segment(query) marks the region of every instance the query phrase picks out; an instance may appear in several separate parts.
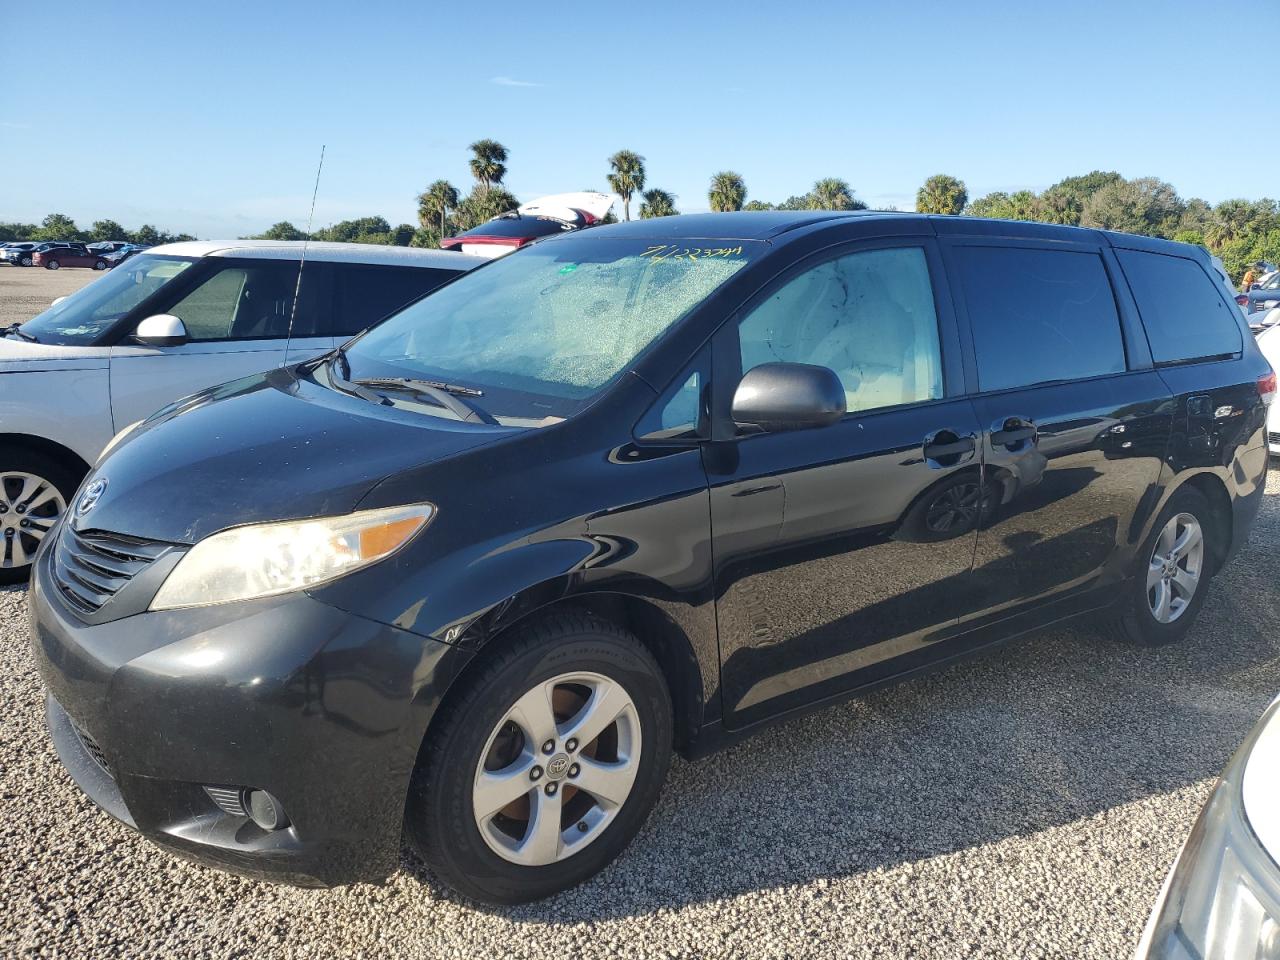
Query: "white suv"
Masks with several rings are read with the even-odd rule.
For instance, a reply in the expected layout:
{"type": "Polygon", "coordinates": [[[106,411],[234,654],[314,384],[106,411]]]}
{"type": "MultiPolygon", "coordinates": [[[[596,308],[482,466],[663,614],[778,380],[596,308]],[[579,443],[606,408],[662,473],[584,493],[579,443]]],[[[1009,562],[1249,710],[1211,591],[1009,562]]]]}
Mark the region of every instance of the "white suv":
{"type": "Polygon", "coordinates": [[[62,513],[84,475],[115,434],[170,402],[205,388],[324,353],[409,302],[485,260],[460,253],[354,244],[308,243],[304,257],[302,242],[241,241],[234,243],[191,242],[156,247],[135,256],[23,324],[0,329],[0,583],[24,580],[39,541],[62,513]]]}

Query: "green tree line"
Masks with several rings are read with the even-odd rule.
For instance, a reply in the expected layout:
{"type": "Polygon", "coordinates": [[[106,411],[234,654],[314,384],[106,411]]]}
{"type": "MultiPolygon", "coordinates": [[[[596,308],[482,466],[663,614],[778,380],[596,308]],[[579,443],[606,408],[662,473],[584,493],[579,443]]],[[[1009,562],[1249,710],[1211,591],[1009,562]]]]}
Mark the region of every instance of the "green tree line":
{"type": "MultiPolygon", "coordinates": [[[[1249,265],[1259,260],[1280,261],[1280,204],[1271,199],[1230,199],[1213,206],[1200,198],[1183,199],[1172,185],[1153,177],[1127,179],[1114,171],[1097,171],[1061,180],[1043,191],[994,192],[971,200],[964,182],[946,173],[929,177],[916,193],[917,212],[1012,219],[1117,230],[1199,244],[1220,257],[1237,282],[1249,265]]],[[[435,179],[416,197],[419,223],[392,225],[379,215],[347,220],[313,231],[311,239],[438,248],[442,239],[477,226],[520,205],[505,185],[511,151],[498,141],[485,138],[470,145],[468,165],[473,181],[466,193],[446,179],[435,179]]],[[[714,211],[759,210],[867,210],[848,181],[834,176],[817,180],[809,191],[776,203],[749,198],[744,176],[726,170],[712,174],[707,187],[707,205],[714,211]]],[[[630,221],[634,201],[639,219],[678,215],[675,194],[649,184],[644,156],[624,148],[605,159],[607,187],[622,200],[622,218],[630,221]]],[[[83,231],[66,215],[52,213],[39,224],[0,223],[0,240],[124,240],[153,244],[193,238],[186,234],[168,234],[148,224],[132,232],[111,220],[99,220],[83,231]]],[[[308,235],[289,221],[280,221],[254,239],[301,240],[308,235]]]]}
{"type": "Polygon", "coordinates": [[[87,230],[80,228],[71,217],[58,213],[53,213],[45,217],[40,224],[12,222],[0,222],[0,242],[71,240],[91,242],[106,241],[123,241],[146,245],[153,245],[197,239],[189,234],[176,234],[161,230],[147,223],[136,230],[127,229],[117,222],[109,219],[94,221],[87,230]]]}

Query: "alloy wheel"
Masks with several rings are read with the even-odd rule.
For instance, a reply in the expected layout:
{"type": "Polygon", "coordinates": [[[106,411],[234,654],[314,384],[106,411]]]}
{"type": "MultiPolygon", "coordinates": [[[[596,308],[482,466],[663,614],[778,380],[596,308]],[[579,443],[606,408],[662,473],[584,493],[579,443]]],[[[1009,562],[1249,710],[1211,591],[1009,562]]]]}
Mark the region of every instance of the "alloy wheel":
{"type": "Polygon", "coordinates": [[[3,551],[0,555],[0,568],[7,569],[21,568],[30,564],[41,541],[66,510],[66,502],[56,486],[51,482],[34,474],[18,471],[0,472],[0,533],[3,537],[3,551]]]}
{"type": "Polygon", "coordinates": [[[1195,594],[1203,574],[1204,550],[1204,535],[1198,520],[1189,513],[1178,513],[1167,522],[1157,539],[1149,562],[1146,580],[1149,607],[1156,620],[1161,623],[1172,623],[1185,613],[1195,594]]]}
{"type": "Polygon", "coordinates": [[[935,533],[966,532],[974,526],[979,518],[980,511],[984,512],[987,505],[983,501],[981,485],[975,482],[957,484],[942,491],[929,506],[925,519],[927,529],[935,533]]]}
{"type": "Polygon", "coordinates": [[[578,672],[559,675],[535,686],[517,700],[490,734],[475,772],[472,797],[475,822],[488,848],[507,861],[526,866],[543,866],[565,860],[601,836],[625,803],[634,785],[641,749],[640,721],[631,697],[619,682],[595,673],[578,672]]]}

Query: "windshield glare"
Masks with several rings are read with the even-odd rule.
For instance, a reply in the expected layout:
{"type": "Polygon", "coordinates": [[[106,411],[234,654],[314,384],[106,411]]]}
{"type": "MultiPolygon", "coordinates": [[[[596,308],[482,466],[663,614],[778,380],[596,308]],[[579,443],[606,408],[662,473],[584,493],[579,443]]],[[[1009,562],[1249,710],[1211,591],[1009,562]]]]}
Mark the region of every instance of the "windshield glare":
{"type": "Polygon", "coordinates": [[[650,343],[758,254],[762,244],[745,241],[702,240],[669,244],[656,241],[596,239],[588,232],[542,241],[463,276],[383,322],[352,344],[347,354],[353,378],[406,377],[448,382],[484,391],[478,403],[492,415],[523,419],[570,416],[609,383],[650,343]]]}
{"type": "Polygon", "coordinates": [[[132,309],[189,268],[194,261],[187,259],[139,254],[42,312],[22,326],[22,330],[44,343],[68,345],[85,345],[94,343],[101,334],[132,309]]]}

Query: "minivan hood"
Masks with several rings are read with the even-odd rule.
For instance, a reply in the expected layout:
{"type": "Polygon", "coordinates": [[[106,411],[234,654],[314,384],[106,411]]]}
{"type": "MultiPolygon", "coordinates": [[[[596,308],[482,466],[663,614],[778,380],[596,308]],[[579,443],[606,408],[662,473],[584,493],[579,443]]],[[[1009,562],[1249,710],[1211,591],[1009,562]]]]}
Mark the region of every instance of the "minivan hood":
{"type": "MultiPolygon", "coordinates": [[[[413,467],[419,467],[511,434],[514,430],[467,424],[382,406],[342,394],[278,369],[213,388],[169,406],[124,440],[91,474],[92,479],[106,478],[107,486],[91,509],[81,515],[78,502],[70,515],[73,528],[102,530],[176,543],[193,543],[219,530],[245,524],[349,513],[378,481],[413,467]]],[[[430,491],[424,490],[420,499],[430,500],[430,491]]]]}
{"type": "Polygon", "coordinates": [[[92,346],[72,346],[32,342],[10,335],[0,337],[0,372],[10,372],[106,365],[109,355],[108,348],[92,346]]]}

